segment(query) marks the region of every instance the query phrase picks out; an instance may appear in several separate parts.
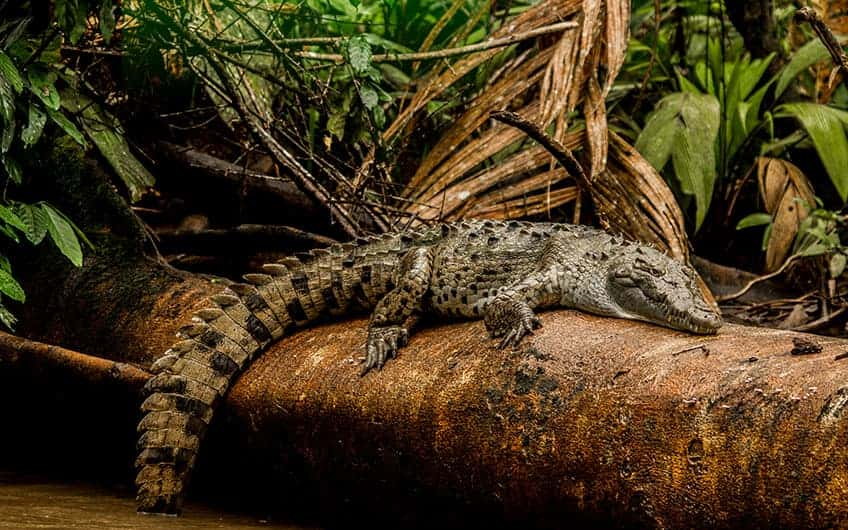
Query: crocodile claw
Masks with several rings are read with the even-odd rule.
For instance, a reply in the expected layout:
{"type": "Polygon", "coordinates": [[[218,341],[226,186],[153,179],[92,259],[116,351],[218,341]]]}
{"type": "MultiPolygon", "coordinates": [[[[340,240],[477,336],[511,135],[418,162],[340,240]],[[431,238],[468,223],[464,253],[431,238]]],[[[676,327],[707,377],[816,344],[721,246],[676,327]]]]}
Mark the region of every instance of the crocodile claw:
{"type": "Polygon", "coordinates": [[[368,337],[366,345],[366,358],[359,376],[363,376],[369,371],[374,368],[380,370],[388,359],[396,357],[398,349],[407,344],[408,338],[408,332],[403,326],[397,325],[390,326],[374,326],[369,328],[368,337]]]}
{"type": "Polygon", "coordinates": [[[517,346],[525,336],[533,334],[533,330],[542,326],[540,319],[534,315],[529,318],[524,318],[511,329],[506,334],[499,344],[499,348],[505,348],[509,346],[517,346]]]}
{"type": "Polygon", "coordinates": [[[500,349],[510,346],[517,346],[525,336],[533,334],[533,330],[542,326],[540,319],[535,315],[530,307],[525,302],[505,296],[498,296],[488,305],[484,319],[484,323],[492,338],[503,337],[499,344],[500,349]]]}

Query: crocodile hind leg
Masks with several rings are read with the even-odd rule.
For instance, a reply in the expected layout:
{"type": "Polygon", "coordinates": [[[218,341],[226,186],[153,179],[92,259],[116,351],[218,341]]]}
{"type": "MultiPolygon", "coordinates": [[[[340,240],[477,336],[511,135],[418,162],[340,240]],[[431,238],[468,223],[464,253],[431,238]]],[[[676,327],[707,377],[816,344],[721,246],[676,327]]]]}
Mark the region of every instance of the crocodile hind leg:
{"type": "Polygon", "coordinates": [[[536,267],[523,279],[503,289],[487,303],[484,312],[484,323],[487,330],[493,338],[502,337],[499,347],[503,348],[512,345],[518,345],[525,336],[532,334],[533,330],[542,326],[541,320],[534,313],[535,308],[552,306],[560,300],[559,283],[557,276],[558,268],[562,267],[563,260],[559,258],[565,249],[563,241],[553,236],[547,243],[536,267]]]}
{"type": "Polygon", "coordinates": [[[397,350],[407,343],[414,316],[421,308],[425,295],[429,289],[432,264],[432,256],[429,248],[416,248],[407,253],[402,260],[397,275],[396,287],[389,292],[377,303],[370,319],[366,349],[366,359],[360,375],[364,375],[373,368],[381,369],[387,359],[397,356],[397,350]]]}

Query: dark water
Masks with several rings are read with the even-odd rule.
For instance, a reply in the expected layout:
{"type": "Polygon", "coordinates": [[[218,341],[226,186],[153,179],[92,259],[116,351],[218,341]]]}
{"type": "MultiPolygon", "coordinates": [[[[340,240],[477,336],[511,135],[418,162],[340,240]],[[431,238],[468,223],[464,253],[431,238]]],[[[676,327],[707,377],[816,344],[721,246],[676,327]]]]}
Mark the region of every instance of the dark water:
{"type": "Polygon", "coordinates": [[[232,529],[262,528],[296,530],[305,530],[304,527],[283,524],[247,515],[221,513],[209,507],[189,504],[185,508],[183,517],[142,516],[135,513],[135,501],[130,492],[119,492],[85,483],[57,482],[10,473],[0,472],[0,528],[19,529],[174,529],[183,530],[223,528],[232,529]]]}

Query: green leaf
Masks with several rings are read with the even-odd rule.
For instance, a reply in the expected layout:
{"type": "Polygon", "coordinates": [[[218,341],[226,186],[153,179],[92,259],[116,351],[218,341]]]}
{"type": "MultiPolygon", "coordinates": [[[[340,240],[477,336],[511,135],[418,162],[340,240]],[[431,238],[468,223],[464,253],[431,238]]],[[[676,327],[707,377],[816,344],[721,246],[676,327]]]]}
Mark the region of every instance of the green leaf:
{"type": "Polygon", "coordinates": [[[814,64],[829,58],[829,53],[823,43],[818,39],[813,39],[792,54],[792,58],[782,69],[778,77],[774,98],[778,99],[788,87],[798,76],[802,72],[814,64]]]}
{"type": "Polygon", "coordinates": [[[154,177],[133,154],[125,137],[123,128],[117,118],[80,93],[67,90],[62,92],[63,106],[78,115],[83,129],[103,156],[125,184],[129,192],[131,202],[137,202],[155,183],[154,177]]]}
{"type": "Polygon", "coordinates": [[[44,238],[47,233],[50,221],[45,210],[38,205],[19,203],[15,205],[14,210],[19,219],[24,223],[24,233],[28,240],[34,245],[38,245],[44,238]]]}
{"type": "Polygon", "coordinates": [[[10,273],[0,268],[0,292],[1,292],[13,300],[20,302],[24,302],[26,298],[24,290],[10,273]]]}
{"type": "Polygon", "coordinates": [[[715,145],[720,123],[720,111],[718,99],[710,95],[679,92],[668,95],[659,102],[655,110],[649,115],[646,125],[636,141],[636,147],[658,170],[662,170],[671,158],[675,174],[683,193],[694,196],[696,207],[696,230],[704,219],[711,200],[716,174],[715,145]]]}
{"type": "Polygon", "coordinates": [[[371,110],[372,118],[374,122],[375,127],[382,130],[385,125],[386,119],[385,113],[382,107],[376,104],[371,110]]]}
{"type": "Polygon", "coordinates": [[[11,86],[4,77],[0,76],[0,115],[5,123],[14,120],[15,106],[15,95],[11,86]]]}
{"type": "Polygon", "coordinates": [[[25,232],[27,227],[21,219],[9,208],[0,204],[0,220],[4,221],[6,224],[18,229],[23,232],[25,232]]]}
{"type": "Polygon", "coordinates": [[[16,94],[22,91],[24,84],[23,79],[10,57],[0,50],[0,76],[4,77],[16,94]]]}
{"type": "Polygon", "coordinates": [[[10,180],[11,180],[16,184],[20,184],[22,181],[22,172],[20,164],[13,158],[7,155],[2,157],[3,166],[10,180]]]}
{"type": "Polygon", "coordinates": [[[327,130],[340,141],[343,138],[347,114],[346,112],[334,112],[329,117],[327,121],[327,130]]]}
{"type": "Polygon", "coordinates": [[[111,0],[103,0],[102,3],[99,15],[100,31],[103,36],[105,42],[109,44],[116,25],[116,21],[114,13],[114,7],[111,0]]]}
{"type": "Polygon", "coordinates": [[[837,253],[832,256],[829,262],[829,270],[831,278],[838,278],[844,271],[848,263],[848,259],[845,254],[837,253]]]}
{"type": "Polygon", "coordinates": [[[87,145],[84,137],[77,127],[60,111],[55,111],[48,109],[47,111],[50,118],[58,125],[72,138],[79,144],[84,147],[87,145]]]}
{"type": "Polygon", "coordinates": [[[415,51],[410,48],[372,33],[363,33],[362,35],[372,47],[376,46],[381,47],[388,51],[392,51],[400,53],[409,53],[415,51]]]}
{"type": "Polygon", "coordinates": [[[2,134],[0,134],[0,154],[4,154],[8,152],[11,146],[15,133],[17,122],[13,119],[5,122],[3,129],[2,134]]]}
{"type": "Polygon", "coordinates": [[[329,5],[338,12],[342,13],[347,16],[352,17],[356,15],[357,11],[355,6],[348,0],[329,0],[329,5]]]}
{"type": "Polygon", "coordinates": [[[741,230],[746,228],[770,224],[772,221],[772,217],[770,214],[761,212],[750,214],[739,221],[736,226],[736,230],[741,230]]]}
{"type": "Polygon", "coordinates": [[[848,121],[848,112],[838,110],[828,106],[814,103],[792,103],[783,105],[777,109],[776,116],[781,117],[792,116],[799,120],[809,136],[830,178],[844,203],[848,197],[848,138],[845,131],[845,125],[848,121]]]}
{"type": "Polygon", "coordinates": [[[379,101],[379,97],[376,90],[369,85],[363,85],[360,89],[359,93],[361,102],[362,102],[366,109],[371,110],[378,105],[379,101]]]}
{"type": "Polygon", "coordinates": [[[78,267],[82,265],[82,251],[77,237],[73,227],[62,214],[46,203],[42,203],[41,206],[46,213],[48,218],[48,232],[51,238],[58,248],[74,265],[78,267]]]}
{"type": "Polygon", "coordinates": [[[371,47],[365,38],[359,36],[355,36],[348,39],[346,48],[348,60],[356,76],[361,76],[367,74],[371,65],[372,52],[371,47]]]}
{"type": "Polygon", "coordinates": [[[0,303],[0,322],[6,326],[10,330],[14,330],[14,326],[17,320],[11,312],[0,303]]]}
{"type": "Polygon", "coordinates": [[[35,144],[40,137],[47,119],[47,115],[37,107],[38,106],[30,102],[28,113],[28,125],[21,130],[21,138],[25,145],[30,146],[35,144]]]}
{"type": "Polygon", "coordinates": [[[38,68],[33,68],[29,70],[27,77],[29,78],[31,92],[42,101],[49,110],[57,111],[61,103],[59,93],[54,84],[56,78],[56,74],[52,72],[47,72],[38,68]]]}

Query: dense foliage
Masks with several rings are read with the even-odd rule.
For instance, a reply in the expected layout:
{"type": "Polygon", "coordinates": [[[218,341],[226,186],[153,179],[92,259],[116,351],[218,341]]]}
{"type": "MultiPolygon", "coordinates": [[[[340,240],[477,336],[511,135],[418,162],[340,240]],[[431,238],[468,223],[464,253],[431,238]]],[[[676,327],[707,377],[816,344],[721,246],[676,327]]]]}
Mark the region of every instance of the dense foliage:
{"type": "MultiPolygon", "coordinates": [[[[37,197],[38,175],[27,175],[23,163],[49,128],[95,150],[109,164],[131,203],[142,199],[155,182],[121,120],[134,120],[132,98],[144,98],[151,85],[172,91],[157,100],[158,109],[196,120],[179,122],[180,130],[222,126],[226,142],[253,149],[246,127],[252,117],[282,139],[307,173],[316,175],[316,192],[340,204],[356,203],[370,213],[377,230],[390,225],[382,220],[413,210],[416,163],[438,146],[439,136],[525,56],[535,53],[531,40],[498,46],[488,59],[466,71],[427,103],[415,122],[402,120],[416,94],[453,69],[452,58],[464,55],[466,47],[489,42],[494,32],[533,4],[524,0],[506,3],[485,0],[309,0],[305,2],[161,0],[111,1],[58,0],[4,8],[0,37],[0,159],[6,181],[0,208],[0,230],[10,243],[38,244],[48,236],[75,265],[82,264],[81,234],[66,215],[37,197]],[[124,68],[110,69],[108,83],[98,82],[99,67],[86,53],[120,56],[124,68]],[[228,100],[227,84],[237,86],[236,102],[228,100]]],[[[807,27],[792,22],[793,3],[775,2],[775,49],[747,49],[725,2],[635,0],[632,5],[628,59],[609,97],[610,127],[627,137],[668,182],[687,217],[689,232],[719,238],[748,238],[752,227],[763,227],[762,249],[769,272],[801,257],[824,256],[830,278],[842,275],[848,254],[839,237],[845,218],[840,212],[848,196],[848,91],[838,75],[832,75],[828,51],[807,27]]],[[[488,215],[517,201],[550,201],[551,191],[539,177],[517,170],[500,189],[489,191],[488,215]],[[524,190],[510,194],[505,187],[524,190]]],[[[7,259],[0,255],[0,321],[10,326],[14,318],[1,302],[25,300],[7,259]]],[[[528,146],[525,140],[513,141],[455,178],[466,184],[528,146]]],[[[573,203],[580,194],[573,188],[554,190],[558,205],[573,203]]],[[[580,115],[573,115],[565,132],[579,135],[586,124],[580,115]]],[[[552,215],[580,215],[579,206],[552,215]]],[[[552,213],[543,206],[524,211],[552,213]]]]}

